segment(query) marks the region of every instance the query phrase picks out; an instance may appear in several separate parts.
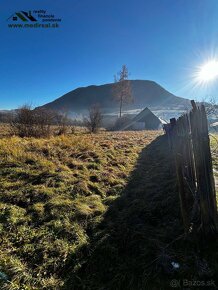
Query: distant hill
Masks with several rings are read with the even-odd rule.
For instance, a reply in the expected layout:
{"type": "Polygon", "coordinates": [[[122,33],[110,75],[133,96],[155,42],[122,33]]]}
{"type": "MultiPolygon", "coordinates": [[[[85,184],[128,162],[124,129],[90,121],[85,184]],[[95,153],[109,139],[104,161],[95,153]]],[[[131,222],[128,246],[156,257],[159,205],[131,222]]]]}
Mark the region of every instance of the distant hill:
{"type": "MultiPolygon", "coordinates": [[[[113,99],[113,89],[114,83],[110,83],[112,84],[108,84],[97,86],[93,85],[91,86],[78,88],[43,106],[42,107],[53,110],[66,110],[73,113],[81,113],[88,109],[92,105],[98,103],[105,112],[111,112],[118,109],[118,105],[113,99]]],[[[136,109],[147,107],[156,107],[165,109],[174,108],[185,108],[189,102],[188,100],[174,95],[162,87],[154,81],[142,80],[130,80],[134,102],[124,107],[125,110],[136,109]]]]}
{"type": "Polygon", "coordinates": [[[0,123],[7,123],[9,121],[9,117],[13,115],[16,111],[17,110],[0,110],[0,123]]]}

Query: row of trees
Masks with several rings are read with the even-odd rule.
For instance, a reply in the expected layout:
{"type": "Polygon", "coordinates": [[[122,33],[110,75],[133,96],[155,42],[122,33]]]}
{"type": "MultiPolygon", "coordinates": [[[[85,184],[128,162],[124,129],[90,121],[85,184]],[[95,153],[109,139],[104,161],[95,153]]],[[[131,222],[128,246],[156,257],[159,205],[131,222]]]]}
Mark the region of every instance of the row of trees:
{"type": "MultiPolygon", "coordinates": [[[[68,118],[66,113],[62,114],[56,112],[43,109],[32,110],[30,106],[24,105],[13,113],[8,115],[7,118],[5,116],[4,122],[8,123],[10,126],[11,133],[20,137],[48,137],[54,134],[58,135],[62,135],[67,133],[70,126],[73,133],[72,128],[76,128],[73,126],[79,126],[87,128],[88,132],[97,133],[101,127],[102,123],[103,116],[99,105],[94,105],[90,107],[89,111],[87,116],[80,121],[76,121],[68,118]]],[[[129,121],[128,117],[124,116],[117,119],[114,124],[110,129],[115,130],[120,129],[125,123],[129,121]]]]}
{"type": "Polygon", "coordinates": [[[25,105],[9,113],[0,114],[0,123],[5,123],[9,125],[11,134],[16,135],[20,137],[48,137],[53,134],[60,135],[65,134],[70,131],[70,132],[74,132],[75,126],[86,127],[89,132],[93,133],[97,133],[101,126],[102,122],[102,114],[99,106],[95,105],[91,106],[89,110],[88,115],[81,120],[74,120],[68,117],[68,115],[66,112],[62,113],[50,110],[43,108],[33,110],[30,105],[25,105]]]}
{"type": "Polygon", "coordinates": [[[12,133],[21,137],[49,137],[52,133],[52,126],[56,126],[57,130],[57,134],[64,134],[67,129],[67,125],[70,125],[70,120],[66,114],[62,114],[52,111],[44,109],[44,108],[32,110],[29,105],[24,105],[8,117],[8,122],[10,126],[12,133]]]}

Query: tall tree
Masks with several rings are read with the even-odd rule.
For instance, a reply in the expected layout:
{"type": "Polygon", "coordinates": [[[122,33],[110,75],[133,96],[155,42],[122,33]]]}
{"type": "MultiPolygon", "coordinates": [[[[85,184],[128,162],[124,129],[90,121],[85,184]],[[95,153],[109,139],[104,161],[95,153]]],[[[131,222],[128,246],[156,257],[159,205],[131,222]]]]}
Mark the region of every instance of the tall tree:
{"type": "Polygon", "coordinates": [[[115,83],[113,91],[113,96],[116,102],[117,101],[119,104],[119,115],[121,118],[122,114],[123,105],[126,104],[133,102],[133,99],[131,89],[131,85],[129,79],[128,81],[129,74],[128,69],[126,65],[123,65],[121,71],[115,75],[114,80],[115,83]]]}

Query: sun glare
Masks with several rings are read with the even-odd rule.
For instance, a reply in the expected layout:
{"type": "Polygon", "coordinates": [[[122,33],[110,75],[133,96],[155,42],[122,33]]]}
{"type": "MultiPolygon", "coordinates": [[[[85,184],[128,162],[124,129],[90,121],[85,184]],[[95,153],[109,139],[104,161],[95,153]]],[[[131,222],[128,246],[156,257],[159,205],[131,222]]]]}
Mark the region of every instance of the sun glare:
{"type": "Polygon", "coordinates": [[[200,82],[205,83],[213,80],[217,78],[218,78],[218,61],[216,60],[211,60],[200,67],[198,73],[197,72],[197,77],[200,82]]]}

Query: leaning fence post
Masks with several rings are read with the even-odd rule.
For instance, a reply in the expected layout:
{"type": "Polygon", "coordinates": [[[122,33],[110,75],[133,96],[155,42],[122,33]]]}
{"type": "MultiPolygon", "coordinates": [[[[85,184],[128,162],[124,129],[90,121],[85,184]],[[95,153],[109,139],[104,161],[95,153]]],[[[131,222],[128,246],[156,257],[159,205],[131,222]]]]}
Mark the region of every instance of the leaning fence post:
{"type": "Polygon", "coordinates": [[[197,190],[199,198],[200,214],[200,230],[205,236],[209,234],[212,235],[217,233],[217,212],[216,195],[214,179],[213,175],[212,162],[210,147],[210,142],[208,132],[208,126],[206,113],[204,105],[199,108],[197,108],[195,103],[191,103],[193,104],[193,115],[191,125],[195,165],[197,184],[197,190]]]}

